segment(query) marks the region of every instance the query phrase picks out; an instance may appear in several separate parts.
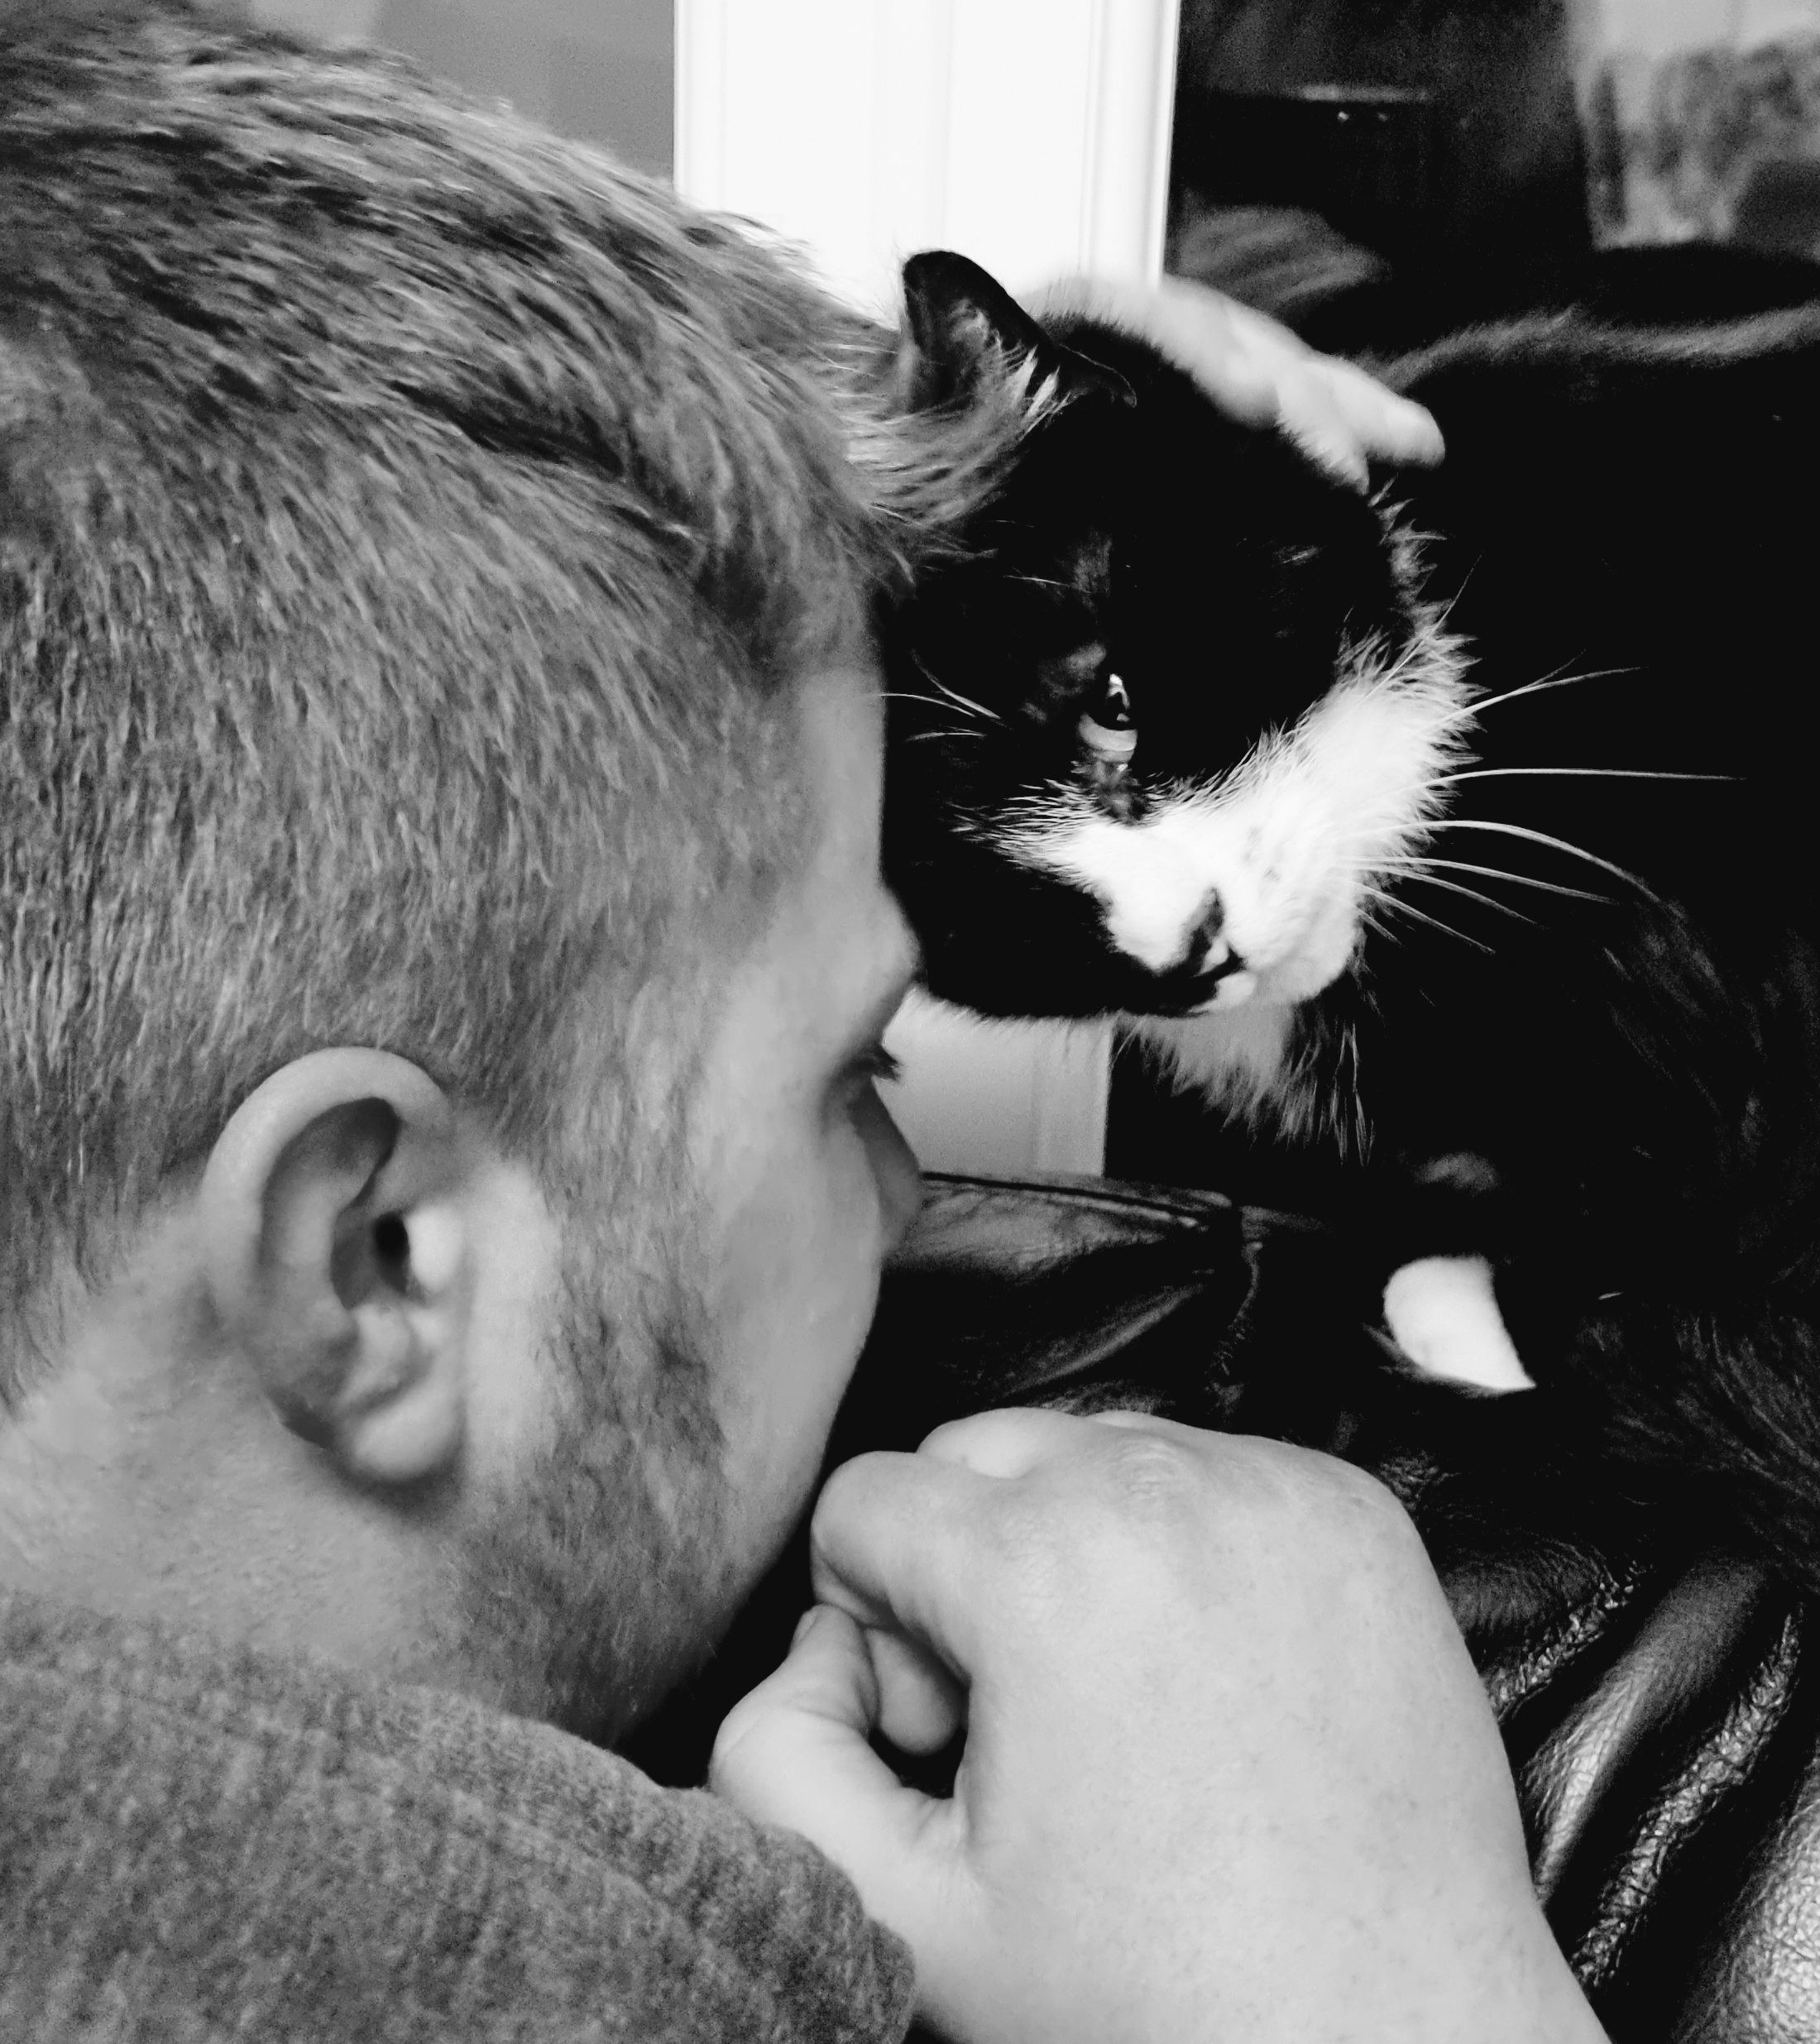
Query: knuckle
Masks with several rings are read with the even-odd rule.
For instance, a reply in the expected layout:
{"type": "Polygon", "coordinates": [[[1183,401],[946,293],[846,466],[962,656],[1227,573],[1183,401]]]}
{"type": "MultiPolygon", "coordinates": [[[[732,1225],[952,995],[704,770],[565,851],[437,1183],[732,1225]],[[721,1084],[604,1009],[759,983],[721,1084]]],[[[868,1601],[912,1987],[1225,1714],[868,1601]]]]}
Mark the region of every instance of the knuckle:
{"type": "Polygon", "coordinates": [[[1206,1473],[1195,1454],[1175,1440],[1148,1433],[1123,1430],[1112,1437],[1105,1457],[1107,1472],[1118,1505],[1124,1514],[1174,1520],[1190,1510],[1199,1513],[1206,1490],[1206,1473]]]}
{"type": "Polygon", "coordinates": [[[919,1452],[927,1453],[947,1449],[957,1449],[989,1429],[1002,1415],[989,1410],[963,1415],[939,1423],[923,1436],[918,1444],[919,1452]]]}
{"type": "Polygon", "coordinates": [[[1138,1430],[1105,1429],[1083,1458],[1046,1471],[1006,1499],[1012,1509],[999,1529],[999,1539],[1028,1555],[1041,1553],[1057,1581],[1086,1580],[1109,1571],[1122,1577],[1148,1556],[1152,1561],[1202,1540],[1209,1499],[1207,1473],[1191,1449],[1174,1440],[1138,1430]]]}

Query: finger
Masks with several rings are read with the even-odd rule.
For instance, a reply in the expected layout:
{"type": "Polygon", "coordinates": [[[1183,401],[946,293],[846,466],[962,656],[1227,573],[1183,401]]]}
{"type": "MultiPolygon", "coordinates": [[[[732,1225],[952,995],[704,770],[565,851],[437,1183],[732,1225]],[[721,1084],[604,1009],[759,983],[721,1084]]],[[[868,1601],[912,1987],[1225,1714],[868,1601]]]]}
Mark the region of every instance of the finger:
{"type": "MultiPolygon", "coordinates": [[[[1232,1448],[1228,1438],[1142,1414],[1084,1417],[1031,1408],[979,1415],[936,1430],[914,1456],[874,1453],[841,1466],[825,1484],[811,1523],[811,1572],[816,1595],[876,1634],[903,1636],[941,1665],[961,1690],[989,1678],[1008,1642],[1027,1620],[1033,1539],[1077,1519],[1082,1509],[1105,1510],[1118,1494],[1093,1481],[1093,1468],[1116,1479],[1116,1459],[1107,1453],[1106,1428],[1117,1423],[1167,1435],[1205,1458],[1232,1448]],[[1009,1481],[1046,1468],[1063,1479],[1041,1512],[1019,1511],[1009,1481]]],[[[927,1710],[934,1729],[953,1728],[958,1707],[922,1692],[913,1673],[905,1681],[906,1712],[917,1720],[927,1710]]]]}
{"type": "Polygon", "coordinates": [[[1430,465],[1440,461],[1445,450],[1438,426],[1426,409],[1391,392],[1354,365],[1329,357],[1312,355],[1283,379],[1280,394],[1280,424],[1315,458],[1352,483],[1362,486],[1367,476],[1367,457],[1387,462],[1430,465]]]}
{"type": "Polygon", "coordinates": [[[1329,381],[1318,362],[1286,378],[1280,390],[1278,424],[1316,463],[1353,488],[1363,490],[1369,485],[1369,467],[1357,432],[1340,411],[1329,381]]]}
{"type": "Polygon", "coordinates": [[[1077,311],[1118,324],[1144,338],[1194,378],[1219,409],[1240,424],[1280,426],[1330,472],[1357,489],[1369,486],[1369,460],[1401,465],[1431,465],[1442,460],[1444,448],[1439,427],[1426,409],[1388,389],[1355,364],[1319,353],[1269,315],[1190,280],[1166,276],[1153,285],[1076,280],[1045,295],[1040,312],[1077,311]]]}
{"type": "Polygon", "coordinates": [[[877,1727],[887,1740],[905,1754],[922,1755],[940,1752],[959,1734],[965,1721],[965,1690],[939,1659],[908,1636],[893,1631],[870,1628],[863,1635],[873,1665],[878,1694],[877,1727]]]}
{"type": "Polygon", "coordinates": [[[1003,1408],[945,1423],[924,1438],[917,1453],[990,1477],[1003,1479],[1023,1476],[1039,1463],[1080,1444],[1080,1417],[1040,1408],[1003,1408]]]}
{"type": "Polygon", "coordinates": [[[1192,376],[1223,411],[1240,424],[1270,424],[1276,412],[1278,384],[1286,362],[1307,351],[1288,330],[1241,304],[1187,280],[1166,277],[1159,280],[1147,320],[1148,337],[1161,352],[1192,376]]]}
{"type": "Polygon", "coordinates": [[[831,1763],[837,1777],[859,1766],[852,1747],[864,1746],[878,1718],[879,1696],[872,1662],[860,1628],[847,1615],[818,1606],[804,1614],[783,1663],[730,1709],[717,1732],[709,1767],[709,1787],[759,1821],[787,1822],[802,1792],[797,1778],[810,1758],[831,1763]]]}
{"type": "Polygon", "coordinates": [[[817,1599],[845,1611],[863,1625],[915,1638],[963,1683],[969,1679],[993,1630],[995,1549],[994,1507],[1001,1487],[973,1471],[933,1456],[879,1453],[861,1456],[835,1470],[824,1486],[810,1525],[811,1575],[817,1599]]]}
{"type": "Polygon", "coordinates": [[[1329,357],[1317,357],[1325,373],[1329,396],[1337,414],[1367,453],[1382,462],[1430,466],[1444,457],[1444,444],[1438,424],[1425,408],[1392,391],[1355,364],[1329,357]]]}
{"type": "Polygon", "coordinates": [[[1165,276],[1153,285],[1127,280],[1075,278],[1051,287],[1032,300],[1031,309],[1040,319],[1073,313],[1109,323],[1144,339],[1190,376],[1227,415],[1243,424],[1269,425],[1276,417],[1276,336],[1292,350],[1301,347],[1287,331],[1208,287],[1185,279],[1165,276]]]}
{"type": "Polygon", "coordinates": [[[754,1821],[780,1826],[808,1838],[853,1879],[869,1912],[913,1938],[918,1926],[917,1864],[948,1849],[944,1807],[904,1786],[867,1743],[877,1723],[878,1687],[861,1631],[845,1614],[821,1606],[808,1614],[783,1665],[730,1711],[717,1736],[709,1771],[709,1788],[754,1821]]]}

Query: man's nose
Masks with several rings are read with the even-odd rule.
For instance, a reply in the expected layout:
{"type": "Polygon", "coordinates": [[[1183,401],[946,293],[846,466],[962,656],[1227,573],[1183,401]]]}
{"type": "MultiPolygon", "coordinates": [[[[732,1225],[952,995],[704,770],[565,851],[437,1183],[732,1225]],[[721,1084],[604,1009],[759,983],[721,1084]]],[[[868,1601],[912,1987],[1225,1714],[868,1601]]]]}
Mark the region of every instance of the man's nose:
{"type": "Polygon", "coordinates": [[[888,1257],[903,1239],[923,1204],[924,1188],[917,1158],[883,1103],[875,1101],[876,1118],[866,1133],[879,1189],[884,1253],[888,1257]]]}

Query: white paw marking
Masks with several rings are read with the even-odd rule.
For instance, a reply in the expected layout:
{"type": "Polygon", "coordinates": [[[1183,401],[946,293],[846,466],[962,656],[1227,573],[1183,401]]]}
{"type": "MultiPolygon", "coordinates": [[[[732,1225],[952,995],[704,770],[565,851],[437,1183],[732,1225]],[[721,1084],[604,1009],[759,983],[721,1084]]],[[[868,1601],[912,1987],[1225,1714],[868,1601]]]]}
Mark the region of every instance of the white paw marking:
{"type": "Polygon", "coordinates": [[[1534,1387],[1504,1325],[1496,1302],[1491,1266],[1483,1257],[1427,1257],[1402,1266],[1392,1275],[1384,1290],[1383,1308],[1387,1325],[1401,1352],[1426,1376],[1504,1394],[1534,1387]]]}

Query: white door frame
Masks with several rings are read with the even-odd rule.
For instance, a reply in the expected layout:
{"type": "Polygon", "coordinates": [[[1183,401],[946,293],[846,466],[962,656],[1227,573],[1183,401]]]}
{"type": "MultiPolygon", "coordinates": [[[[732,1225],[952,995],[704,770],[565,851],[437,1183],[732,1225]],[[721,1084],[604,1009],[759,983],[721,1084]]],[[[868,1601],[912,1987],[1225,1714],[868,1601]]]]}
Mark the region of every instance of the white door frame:
{"type": "MultiPolygon", "coordinates": [[[[1152,280],[1161,273],[1180,0],[676,0],[676,184],[696,203],[750,217],[805,248],[831,285],[892,318],[902,257],[920,247],[952,247],[976,258],[1016,291],[1075,275],[1152,280]]],[[[1099,1171],[1103,1167],[1110,1025],[981,1025],[928,999],[908,1003],[890,1036],[906,1071],[891,1104],[927,1165],[949,1170],[1099,1171]]]]}

